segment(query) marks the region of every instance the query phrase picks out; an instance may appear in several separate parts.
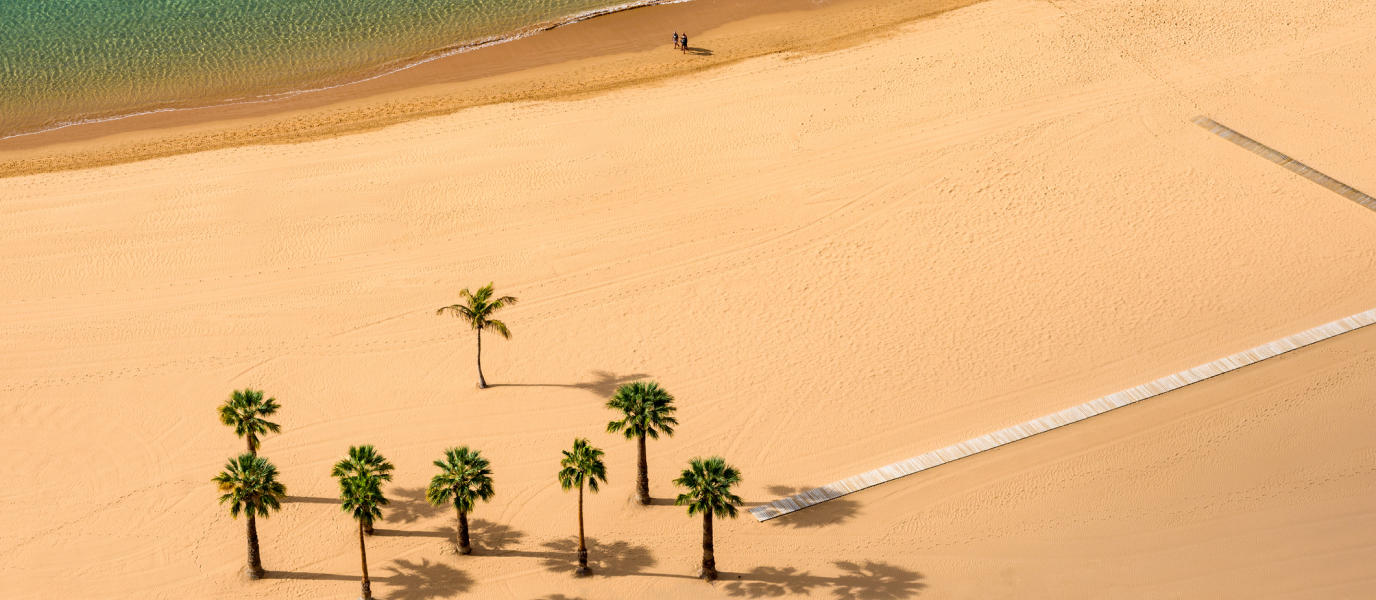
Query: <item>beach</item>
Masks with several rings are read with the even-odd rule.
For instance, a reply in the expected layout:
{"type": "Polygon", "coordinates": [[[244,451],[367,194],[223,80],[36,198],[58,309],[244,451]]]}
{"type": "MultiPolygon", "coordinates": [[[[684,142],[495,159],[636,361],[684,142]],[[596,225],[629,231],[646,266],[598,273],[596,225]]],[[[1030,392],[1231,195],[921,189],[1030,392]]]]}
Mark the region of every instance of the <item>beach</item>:
{"type": "Polygon", "coordinates": [[[338,508],[330,467],[354,444],[372,443],[398,467],[367,554],[378,598],[427,598],[1358,598],[1376,595],[1376,563],[1375,329],[1368,327],[1038,436],[762,523],[746,514],[716,523],[717,583],[697,581],[701,522],[673,504],[673,480],[692,457],[720,455],[743,472],[747,508],[1013,425],[1376,307],[1376,213],[1192,124],[1203,114],[1368,194],[1375,190],[1376,9],[1364,2],[998,1],[921,4],[876,0],[713,13],[707,0],[626,11],[461,55],[320,97],[132,118],[0,142],[0,387],[8,489],[0,504],[13,518],[0,567],[18,598],[355,597],[359,572],[357,525],[338,508]],[[260,388],[281,401],[281,431],[262,440],[289,491],[282,511],[258,522],[266,580],[244,579],[244,525],[219,504],[212,476],[244,445],[213,413],[233,389],[260,388]],[[619,384],[652,378],[678,398],[678,433],[649,443],[651,507],[634,503],[635,443],[606,432],[606,400],[619,384]],[[445,447],[476,447],[492,460],[497,496],[473,511],[473,556],[453,555],[454,510],[426,504],[423,492],[445,447]],[[608,484],[585,499],[593,578],[573,579],[577,497],[558,486],[560,452],[579,436],[607,449],[608,484]],[[502,313],[512,339],[483,338],[483,369],[492,388],[478,390],[473,331],[434,310],[489,282],[521,302],[502,313]],[[692,55],[668,47],[674,22],[692,33],[692,55]]]}

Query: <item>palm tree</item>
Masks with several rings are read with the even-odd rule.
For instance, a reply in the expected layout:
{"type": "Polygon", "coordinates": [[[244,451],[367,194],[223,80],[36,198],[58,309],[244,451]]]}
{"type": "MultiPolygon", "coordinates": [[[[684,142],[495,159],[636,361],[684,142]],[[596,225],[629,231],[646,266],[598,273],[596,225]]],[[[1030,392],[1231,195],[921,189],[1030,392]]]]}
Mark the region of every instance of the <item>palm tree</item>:
{"type": "Polygon", "coordinates": [[[364,526],[382,517],[380,508],[389,503],[381,491],[382,478],[375,473],[363,473],[355,475],[340,477],[342,510],[359,522],[359,539],[362,570],[361,589],[361,600],[372,600],[370,581],[367,564],[364,526]]]}
{"type": "Polygon", "coordinates": [[[487,388],[481,367],[481,335],[484,330],[492,331],[509,340],[511,333],[503,322],[491,318],[496,312],[507,306],[517,304],[517,299],[511,295],[493,299],[494,289],[493,282],[473,293],[466,288],[459,292],[465,303],[440,308],[436,311],[436,315],[443,314],[446,310],[463,319],[477,332],[477,360],[480,388],[487,388]]]}
{"type": "Polygon", "coordinates": [[[687,493],[679,494],[674,504],[687,507],[689,517],[700,512],[703,516],[703,562],[698,577],[710,581],[717,579],[714,555],[713,532],[713,516],[720,518],[736,518],[738,514],[736,507],[743,503],[742,499],[731,492],[730,488],[741,483],[741,476],[738,470],[726,464],[722,457],[714,457],[707,459],[696,458],[690,461],[690,465],[673,484],[687,488],[687,493]]]}
{"type": "Polygon", "coordinates": [[[606,483],[606,470],[602,459],[605,452],[589,445],[587,439],[579,438],[574,441],[573,449],[564,451],[558,478],[562,488],[566,491],[576,486],[579,491],[579,533],[578,566],[574,576],[582,577],[591,575],[592,571],[587,564],[587,552],[584,533],[583,502],[583,488],[585,483],[590,493],[599,492],[599,481],[606,483]]]}
{"type": "Polygon", "coordinates": [[[247,439],[248,453],[256,455],[260,445],[259,435],[269,432],[280,433],[280,428],[278,424],[266,421],[262,418],[274,415],[280,407],[274,398],[263,399],[263,391],[248,388],[233,391],[230,398],[218,408],[221,421],[224,425],[233,427],[237,436],[247,439]]]}
{"type": "Polygon", "coordinates": [[[248,560],[247,572],[250,579],[261,579],[265,573],[261,563],[259,544],[256,527],[256,516],[269,517],[271,511],[281,510],[281,501],[286,495],[286,486],[277,481],[277,468],[267,459],[247,452],[228,461],[223,471],[212,480],[217,483],[220,491],[225,493],[219,499],[221,504],[229,503],[231,517],[236,519],[242,512],[247,518],[248,560]]]}
{"type": "Polygon", "coordinates": [[[672,415],[676,410],[673,397],[656,383],[637,381],[620,386],[606,405],[609,409],[620,411],[623,419],[609,422],[607,426],[607,433],[623,432],[626,439],[638,438],[638,468],[637,491],[638,501],[644,505],[650,504],[646,441],[647,436],[658,440],[660,432],[672,436],[674,432],[673,427],[679,423],[672,415]]]}
{"type": "Polygon", "coordinates": [[[480,452],[464,447],[446,449],[444,460],[436,460],[433,464],[441,469],[440,473],[434,476],[426,492],[426,498],[432,505],[439,506],[452,501],[458,516],[458,545],[461,556],[471,554],[467,514],[473,511],[477,500],[488,501],[495,495],[489,461],[481,456],[480,452]]]}
{"type": "MultiPolygon", "coordinates": [[[[351,446],[348,452],[348,456],[334,465],[330,476],[340,478],[341,492],[347,492],[346,478],[355,476],[366,475],[376,476],[381,482],[390,482],[392,478],[391,471],[395,468],[392,464],[375,450],[374,446],[370,444],[355,447],[351,446]]],[[[374,531],[372,518],[366,518],[363,522],[363,529],[366,534],[372,535],[374,531]]]]}

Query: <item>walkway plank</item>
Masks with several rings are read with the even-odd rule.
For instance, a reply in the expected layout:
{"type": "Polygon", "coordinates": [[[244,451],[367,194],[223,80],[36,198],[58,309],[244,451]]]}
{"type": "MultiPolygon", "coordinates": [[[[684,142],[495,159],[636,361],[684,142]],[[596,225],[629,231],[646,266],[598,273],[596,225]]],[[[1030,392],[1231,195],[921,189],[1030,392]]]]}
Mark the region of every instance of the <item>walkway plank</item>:
{"type": "Polygon", "coordinates": [[[1204,116],[1196,116],[1192,122],[1229,141],[1347,198],[1362,205],[1376,212],[1376,199],[1328,176],[1252,139],[1214,121],[1204,116]]]}
{"type": "Polygon", "coordinates": [[[1007,444],[1171,391],[1225,373],[1376,323],[1376,308],[1330,323],[1172,375],[1055,413],[938,450],[750,509],[751,513],[761,522],[965,457],[1007,444]]]}

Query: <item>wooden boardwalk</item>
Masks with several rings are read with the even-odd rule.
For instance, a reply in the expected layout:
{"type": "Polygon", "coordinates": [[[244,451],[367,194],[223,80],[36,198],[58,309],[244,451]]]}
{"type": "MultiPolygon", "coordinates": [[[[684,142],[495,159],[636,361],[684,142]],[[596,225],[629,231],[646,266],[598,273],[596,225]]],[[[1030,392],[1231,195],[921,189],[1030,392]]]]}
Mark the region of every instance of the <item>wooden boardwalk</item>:
{"type": "Polygon", "coordinates": [[[1376,308],[1212,362],[1030,421],[880,468],[750,509],[751,513],[761,522],[946,463],[1073,423],[1189,385],[1363,327],[1376,323],[1376,308]]]}
{"type": "Polygon", "coordinates": [[[1191,121],[1211,132],[1326,188],[1364,206],[1376,212],[1376,199],[1301,163],[1279,152],[1206,117],[1198,116],[1191,121]]]}

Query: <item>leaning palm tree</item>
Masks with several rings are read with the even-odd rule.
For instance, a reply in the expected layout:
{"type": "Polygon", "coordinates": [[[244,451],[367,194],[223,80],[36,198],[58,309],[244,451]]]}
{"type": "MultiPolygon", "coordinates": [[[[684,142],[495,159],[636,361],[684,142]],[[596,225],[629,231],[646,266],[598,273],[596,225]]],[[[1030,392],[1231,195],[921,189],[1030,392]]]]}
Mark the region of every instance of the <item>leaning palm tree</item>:
{"type": "Polygon", "coordinates": [[[472,553],[470,542],[467,514],[473,511],[477,500],[488,501],[495,495],[489,461],[481,456],[480,452],[464,447],[446,449],[444,460],[436,460],[433,464],[441,469],[440,473],[434,476],[426,492],[426,498],[432,505],[439,506],[452,501],[458,517],[458,546],[460,555],[468,555],[472,553]]]}
{"type": "MultiPolygon", "coordinates": [[[[346,478],[354,476],[365,475],[376,476],[381,482],[390,482],[392,478],[391,471],[395,468],[392,464],[375,450],[374,445],[350,446],[348,456],[336,463],[331,472],[331,476],[339,478],[342,492],[347,492],[346,478]]],[[[374,531],[372,518],[366,518],[363,522],[363,529],[366,534],[372,535],[374,531]]]]}
{"type": "Polygon", "coordinates": [[[656,383],[637,381],[620,386],[606,406],[621,413],[622,419],[608,422],[607,433],[623,432],[626,439],[638,439],[638,465],[637,496],[640,503],[646,505],[650,504],[646,441],[647,437],[658,439],[661,432],[672,437],[677,420],[672,415],[676,410],[673,397],[656,383]]]}
{"type": "Polygon", "coordinates": [[[587,439],[579,438],[574,441],[573,449],[564,451],[558,478],[562,488],[566,491],[576,486],[579,491],[579,531],[578,566],[574,575],[579,577],[590,576],[592,572],[587,563],[587,552],[584,533],[583,502],[583,489],[585,484],[591,494],[599,491],[599,481],[606,483],[606,470],[603,461],[603,451],[589,445],[587,439]]]}
{"type": "Polygon", "coordinates": [[[262,566],[256,524],[256,516],[269,517],[271,511],[281,510],[281,501],[286,497],[286,486],[276,480],[278,470],[268,459],[248,453],[244,453],[228,461],[223,471],[213,479],[223,494],[219,500],[221,504],[229,503],[231,517],[236,519],[241,513],[247,516],[248,561],[247,572],[250,579],[260,579],[266,574],[262,566]]]}
{"type": "Polygon", "coordinates": [[[738,513],[736,507],[743,503],[742,499],[731,492],[730,488],[741,483],[741,476],[738,470],[726,464],[720,456],[707,459],[697,458],[690,461],[690,466],[672,483],[687,489],[686,493],[681,494],[676,498],[675,505],[687,506],[689,517],[699,513],[703,514],[703,562],[697,577],[710,581],[717,578],[714,555],[713,530],[713,516],[720,518],[736,518],[738,513]]]}
{"type": "Polygon", "coordinates": [[[259,435],[269,432],[280,433],[280,428],[278,424],[266,421],[262,418],[274,415],[280,406],[273,397],[264,399],[262,390],[245,389],[233,391],[230,398],[218,408],[221,421],[224,425],[233,427],[237,435],[246,439],[249,453],[256,455],[260,445],[259,435]]]}
{"type": "Polygon", "coordinates": [[[440,308],[436,311],[437,315],[449,311],[456,316],[465,320],[477,333],[477,360],[480,388],[487,388],[481,367],[481,335],[484,330],[492,331],[509,340],[511,333],[502,321],[492,319],[493,314],[505,307],[516,304],[518,299],[509,295],[493,299],[494,291],[493,282],[473,293],[466,288],[459,292],[465,303],[440,308]]]}
{"type": "Polygon", "coordinates": [[[362,570],[361,589],[361,600],[372,600],[370,581],[367,564],[364,525],[381,518],[381,507],[390,503],[384,496],[381,490],[382,479],[375,473],[365,473],[355,475],[340,477],[342,510],[359,522],[359,539],[362,570]]]}

